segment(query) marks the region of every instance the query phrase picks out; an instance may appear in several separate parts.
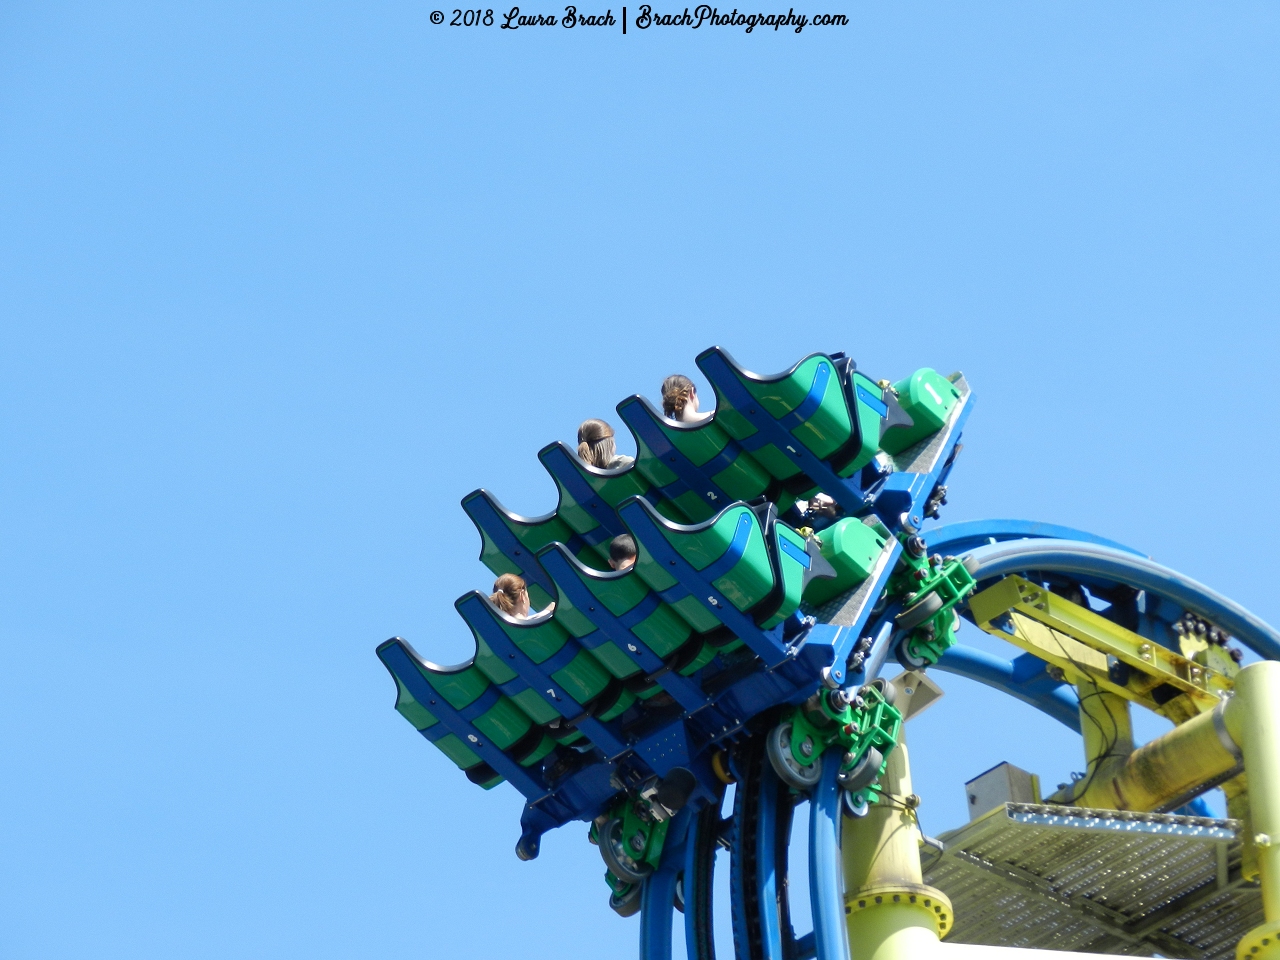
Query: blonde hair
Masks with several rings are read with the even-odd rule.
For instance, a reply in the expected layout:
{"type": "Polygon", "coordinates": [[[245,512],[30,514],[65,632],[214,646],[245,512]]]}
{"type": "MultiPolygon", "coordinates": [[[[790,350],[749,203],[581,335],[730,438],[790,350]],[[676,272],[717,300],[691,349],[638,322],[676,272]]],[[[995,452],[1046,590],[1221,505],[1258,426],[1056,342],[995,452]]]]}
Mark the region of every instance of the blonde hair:
{"type": "Polygon", "coordinates": [[[661,390],[663,410],[665,415],[677,420],[682,419],[685,408],[695,389],[693,382],[686,376],[679,374],[669,376],[663,381],[661,390]]]}
{"type": "Polygon", "coordinates": [[[578,455],[586,463],[595,467],[605,469],[616,456],[613,428],[606,422],[595,418],[583,421],[578,430],[578,455]]]}
{"type": "Polygon", "coordinates": [[[498,577],[494,584],[494,592],[490,597],[490,601],[505,614],[513,615],[517,605],[520,593],[526,589],[526,583],[523,578],[517,575],[508,573],[498,577]]]}

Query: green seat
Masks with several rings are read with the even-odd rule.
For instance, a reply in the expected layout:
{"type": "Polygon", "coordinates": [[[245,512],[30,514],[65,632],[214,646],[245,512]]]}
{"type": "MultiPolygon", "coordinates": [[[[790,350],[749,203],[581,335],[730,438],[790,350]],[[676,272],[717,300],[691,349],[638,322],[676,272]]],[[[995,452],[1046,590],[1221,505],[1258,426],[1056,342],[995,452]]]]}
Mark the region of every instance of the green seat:
{"type": "MultiPolygon", "coordinates": [[[[668,590],[679,582],[670,574],[667,569],[655,560],[641,538],[637,536],[635,540],[637,548],[637,559],[632,568],[656,593],[668,590]]],[[[695,632],[703,634],[712,634],[724,625],[695,597],[687,594],[669,604],[695,632]]]]}
{"type": "Polygon", "coordinates": [[[833,463],[839,476],[850,477],[872,461],[881,448],[881,438],[886,426],[901,419],[899,413],[886,402],[883,388],[860,371],[852,370],[847,377],[847,398],[851,399],[857,421],[857,442],[846,449],[843,456],[835,458],[833,463]]]}
{"type": "MultiPolygon", "coordinates": [[[[554,741],[534,725],[533,720],[509,698],[498,693],[490,706],[469,721],[473,727],[524,767],[534,766],[554,749],[554,741]]],[[[488,693],[493,685],[474,660],[457,666],[443,667],[424,661],[416,663],[418,670],[437,693],[457,711],[465,711],[488,693]]],[[[397,710],[420,731],[430,730],[439,721],[428,708],[417,701],[397,678],[397,710]]],[[[449,734],[433,742],[462,769],[473,770],[483,761],[456,736],[449,734]]]]}
{"type": "MultiPolygon", "coordinates": [[[[723,629],[713,617],[696,616],[697,623],[706,630],[700,631],[674,607],[658,599],[635,567],[620,571],[603,573],[589,569],[569,557],[567,567],[574,582],[568,582],[563,573],[551,570],[559,598],[554,618],[577,638],[590,638],[606,623],[617,622],[680,675],[689,676],[706,666],[720,652],[728,652],[742,646],[742,641],[723,629]],[[583,597],[584,593],[592,599],[585,610],[574,604],[573,596],[583,597]]],[[[592,647],[592,653],[619,679],[631,679],[641,672],[635,662],[610,638],[592,647]]],[[[658,692],[658,687],[651,687],[641,697],[658,692]]]]}
{"type": "Polygon", "coordinates": [[[801,407],[825,368],[826,380],[821,389],[820,402],[807,418],[790,430],[791,434],[803,443],[820,459],[827,459],[849,440],[852,428],[846,399],[833,361],[825,355],[813,355],[802,360],[788,372],[773,378],[743,378],[743,383],[754,398],[776,419],[781,420],[801,407]]]}
{"type": "Polygon", "coordinates": [[[738,407],[746,400],[784,427],[789,439],[793,439],[819,459],[827,461],[838,476],[848,478],[872,461],[879,449],[882,426],[894,421],[896,403],[886,400],[883,388],[857,370],[851,360],[840,355],[811,354],[783,373],[766,377],[746,370],[724,351],[715,347],[699,356],[698,363],[717,392],[716,421],[778,479],[791,482],[790,492],[801,496],[817,488],[811,483],[807,490],[799,489],[803,479],[794,458],[774,442],[756,436],[760,431],[738,407]],[[730,393],[738,394],[736,403],[730,393]]]}
{"type": "MultiPolygon", "coordinates": [[[[739,366],[725,351],[714,348],[700,356],[698,362],[715,389],[717,397],[716,421],[751,452],[752,457],[783,483],[794,497],[814,493],[818,487],[804,476],[792,456],[772,441],[755,436],[760,431],[735,405],[722,378],[729,376],[744,389],[749,400],[770,417],[781,423],[789,436],[819,459],[828,460],[839,474],[847,477],[870,461],[876,450],[863,451],[857,424],[851,418],[846,380],[852,364],[821,354],[810,355],[780,375],[764,376],[752,373],[739,366]]],[[[869,435],[878,439],[879,427],[869,435]]]]}
{"type": "Polygon", "coordinates": [[[910,377],[893,385],[903,409],[913,421],[911,425],[896,426],[887,430],[880,443],[889,454],[898,454],[941,429],[960,398],[960,391],[950,380],[930,368],[921,368],[910,377]]]}
{"type": "MultiPolygon", "coordinates": [[[[616,517],[615,506],[632,495],[644,495],[658,501],[661,496],[646,477],[632,466],[606,472],[586,465],[563,443],[549,444],[538,455],[556,485],[558,496],[556,511],[539,517],[525,517],[506,509],[487,489],[476,490],[464,497],[461,503],[482,537],[480,560],[496,575],[511,573],[525,578],[534,607],[542,607],[555,598],[550,582],[534,559],[537,551],[554,542],[563,543],[584,565],[596,569],[608,569],[608,542],[626,529],[616,517]]],[[[661,504],[662,513],[684,520],[684,515],[668,503],[661,504]]]]}
{"type": "MultiPolygon", "coordinates": [[[[519,676],[503,659],[495,655],[483,636],[489,631],[499,629],[534,663],[547,665],[551,679],[558,684],[581,706],[593,705],[592,715],[603,721],[616,718],[635,702],[636,696],[620,684],[611,685],[612,674],[588,651],[580,648],[561,624],[551,615],[525,620],[517,620],[502,613],[482,593],[474,592],[459,599],[454,605],[475,634],[477,645],[476,665],[495,685],[504,686],[519,676]],[[480,600],[480,604],[466,602],[474,597],[480,600]],[[607,694],[606,701],[592,702],[607,694]]],[[[544,697],[541,691],[526,686],[520,692],[512,694],[512,698],[536,723],[547,724],[560,721],[560,713],[544,697]]]]}
{"type": "Polygon", "coordinates": [[[777,601],[777,605],[761,625],[765,629],[769,629],[791,616],[799,606],[806,587],[816,577],[830,577],[834,572],[824,560],[817,542],[806,538],[785,523],[777,522],[772,525],[772,552],[777,561],[777,570],[781,587],[777,601]]]}
{"type": "Polygon", "coordinates": [[[746,612],[770,594],[774,585],[772,566],[760,524],[753,510],[744,504],[734,504],[713,519],[695,526],[680,526],[668,523],[660,526],[668,542],[696,571],[707,571],[716,563],[711,583],[741,611],[746,612]]]}
{"type": "MultiPolygon", "coordinates": [[[[770,503],[756,509],[740,502],[729,506],[715,518],[700,525],[684,526],[658,521],[658,527],[672,548],[740,611],[751,615],[763,630],[777,626],[798,608],[804,588],[813,577],[833,574],[821,557],[818,546],[787,525],[776,521],[776,508],[770,503]]],[[[637,572],[657,591],[667,590],[675,579],[645,550],[637,562],[637,572]]]]}
{"type": "Polygon", "coordinates": [[[778,502],[780,510],[788,508],[795,498],[712,418],[694,423],[683,423],[666,417],[646,399],[636,395],[617,405],[618,412],[637,440],[637,468],[679,508],[680,515],[665,514],[678,522],[700,522],[710,518],[727,503],[737,500],[751,500],[763,495],[778,502]]]}
{"type": "Polygon", "coordinates": [[[647,477],[632,464],[612,470],[602,470],[586,464],[563,441],[547,445],[538,453],[539,458],[557,485],[559,499],[556,514],[571,530],[596,549],[601,559],[607,560],[609,540],[626,531],[616,515],[616,505],[633,496],[644,496],[656,501],[660,497],[647,477]]]}
{"type": "MultiPolygon", "coordinates": [[[[774,478],[784,483],[793,500],[797,497],[804,497],[816,491],[816,486],[807,480],[800,468],[781,450],[772,442],[759,445],[748,445],[752,458],[774,478]]],[[[758,431],[747,419],[737,412],[730,401],[717,390],[717,400],[715,420],[722,429],[736,440],[746,444],[758,431]]]]}
{"type": "Polygon", "coordinates": [[[463,498],[462,505],[480,533],[482,541],[480,560],[497,576],[509,573],[518,575],[525,579],[533,606],[542,607],[554,599],[548,580],[534,558],[537,551],[551,542],[562,542],[591,565],[601,563],[597,552],[575,534],[574,530],[555,512],[538,517],[530,518],[516,514],[506,508],[487,490],[479,489],[463,498]]]}
{"type": "Polygon", "coordinates": [[[495,772],[456,735],[449,733],[436,737],[433,729],[441,722],[428,709],[418,702],[397,677],[397,699],[394,708],[420,732],[425,733],[438,749],[484,789],[491,789],[503,782],[503,778],[495,772]]]}
{"type": "Polygon", "coordinates": [[[874,527],[857,518],[844,518],[819,533],[822,555],[831,565],[837,576],[812,581],[804,591],[804,602],[816,605],[821,604],[855,587],[871,575],[887,544],[885,536],[874,527]]]}

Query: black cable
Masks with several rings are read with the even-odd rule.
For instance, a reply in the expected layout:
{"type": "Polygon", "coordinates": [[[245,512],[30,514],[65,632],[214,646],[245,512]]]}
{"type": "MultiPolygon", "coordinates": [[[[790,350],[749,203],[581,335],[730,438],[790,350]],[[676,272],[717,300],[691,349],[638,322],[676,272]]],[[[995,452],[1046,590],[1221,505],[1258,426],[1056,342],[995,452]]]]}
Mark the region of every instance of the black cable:
{"type": "MultiPolygon", "coordinates": [[[[1121,756],[1113,751],[1120,738],[1119,723],[1097,684],[1090,681],[1094,689],[1092,693],[1081,695],[1077,686],[1077,695],[1081,704],[1091,697],[1098,697],[1112,725],[1111,741],[1106,743],[1107,733],[1097,718],[1087,710],[1081,710],[1082,715],[1091,721],[1106,745],[1101,753],[1091,761],[1093,766],[1082,786],[1078,790],[1073,787],[1071,798],[1071,804],[1088,792],[1102,765],[1102,761],[1113,756],[1121,756]]],[[[1088,672],[1068,651],[1059,632],[1052,627],[1044,624],[1058,645],[1062,654],[1081,676],[1089,678],[1088,672]]]]}

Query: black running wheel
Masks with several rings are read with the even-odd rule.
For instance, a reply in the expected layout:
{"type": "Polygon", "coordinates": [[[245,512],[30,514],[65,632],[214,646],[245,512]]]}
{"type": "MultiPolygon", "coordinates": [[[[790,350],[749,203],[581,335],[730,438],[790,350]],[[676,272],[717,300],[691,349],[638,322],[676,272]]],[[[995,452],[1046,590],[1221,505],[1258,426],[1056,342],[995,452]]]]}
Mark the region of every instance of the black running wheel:
{"type": "MultiPolygon", "coordinates": [[[[766,737],[766,751],[771,765],[781,780],[789,786],[800,791],[807,791],[819,781],[822,771],[822,760],[820,756],[807,766],[795,760],[791,747],[791,741],[793,726],[789,721],[776,726],[766,737]]],[[[815,743],[814,750],[819,749],[815,743]]]]}
{"type": "Polygon", "coordinates": [[[626,849],[627,838],[622,837],[622,820],[614,817],[599,832],[599,848],[603,859],[610,873],[624,882],[639,885],[653,872],[651,864],[636,860],[626,849]]]}
{"type": "Polygon", "coordinates": [[[610,895],[609,904],[610,908],[621,917],[630,917],[635,915],[640,911],[642,904],[642,888],[640,884],[632,884],[622,896],[615,893],[610,895]]]}
{"type": "Polygon", "coordinates": [[[841,771],[837,778],[841,787],[847,791],[856,792],[871,784],[878,774],[884,759],[880,751],[874,747],[869,747],[867,751],[859,761],[848,771],[841,771]]]}
{"type": "Polygon", "coordinates": [[[908,670],[917,670],[929,666],[931,662],[919,653],[915,653],[912,649],[915,640],[908,634],[898,643],[895,655],[899,663],[908,670]]]}
{"type": "Polygon", "coordinates": [[[945,604],[942,598],[935,593],[930,592],[922,599],[903,610],[895,619],[895,626],[900,630],[905,632],[913,629],[941,611],[945,604]]]}

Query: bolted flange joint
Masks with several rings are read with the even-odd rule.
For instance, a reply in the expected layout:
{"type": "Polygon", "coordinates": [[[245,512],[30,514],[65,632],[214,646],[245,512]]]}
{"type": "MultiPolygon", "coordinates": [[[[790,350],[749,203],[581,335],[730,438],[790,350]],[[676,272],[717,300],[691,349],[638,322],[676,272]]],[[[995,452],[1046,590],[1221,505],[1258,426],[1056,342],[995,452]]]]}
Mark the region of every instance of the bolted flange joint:
{"type": "Polygon", "coordinates": [[[1255,928],[1242,937],[1237,946],[1236,953],[1237,960],[1275,960],[1280,957],[1280,921],[1273,921],[1255,928]]]}
{"type": "Polygon", "coordinates": [[[927,885],[907,882],[872,884],[844,897],[846,917],[856,912],[887,906],[912,907],[931,918],[940,939],[944,938],[953,928],[953,909],[949,898],[941,891],[927,885]]]}

